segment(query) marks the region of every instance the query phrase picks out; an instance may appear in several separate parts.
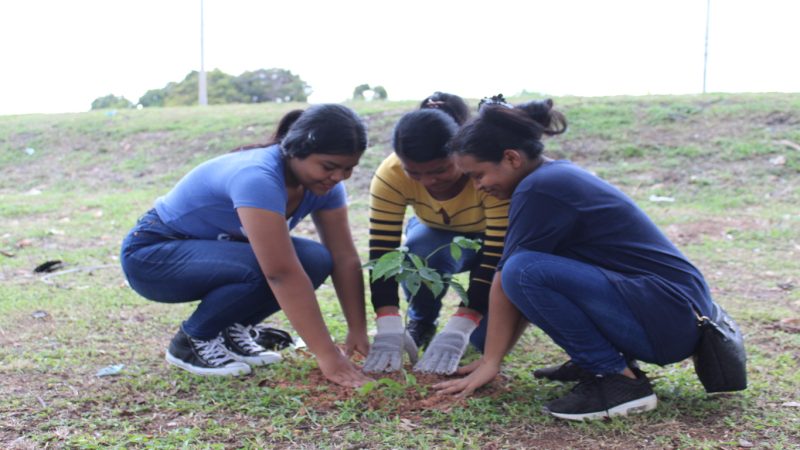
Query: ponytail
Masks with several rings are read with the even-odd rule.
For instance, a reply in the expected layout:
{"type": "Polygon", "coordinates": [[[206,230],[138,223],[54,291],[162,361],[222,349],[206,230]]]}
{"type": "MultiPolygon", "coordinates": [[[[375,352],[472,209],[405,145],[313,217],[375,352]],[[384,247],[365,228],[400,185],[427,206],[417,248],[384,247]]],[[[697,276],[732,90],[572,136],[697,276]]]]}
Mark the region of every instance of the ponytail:
{"type": "Polygon", "coordinates": [[[470,113],[469,107],[463,99],[458,95],[436,91],[420,103],[419,109],[438,109],[449,115],[460,127],[469,119],[470,113]]]}
{"type": "Polygon", "coordinates": [[[515,106],[515,108],[524,111],[528,117],[529,117],[542,127],[542,133],[548,136],[552,136],[564,133],[567,128],[567,122],[565,117],[561,112],[552,109],[554,104],[551,98],[546,100],[532,101],[515,106]]]}
{"type": "Polygon", "coordinates": [[[449,147],[451,152],[471,155],[480,161],[500,162],[505,149],[516,149],[522,151],[530,158],[538,158],[544,149],[541,139],[543,135],[552,136],[564,133],[567,128],[567,121],[563,114],[553,109],[553,101],[549,99],[529,102],[515,106],[508,104],[501,94],[482,100],[479,109],[479,116],[460,130],[449,147]]]}
{"type": "Polygon", "coordinates": [[[280,120],[276,129],[268,141],[264,143],[251,144],[238,147],[230,151],[231,153],[235,152],[268,147],[280,143],[281,141],[286,135],[291,127],[303,113],[303,109],[296,109],[285,114],[280,120]]]}

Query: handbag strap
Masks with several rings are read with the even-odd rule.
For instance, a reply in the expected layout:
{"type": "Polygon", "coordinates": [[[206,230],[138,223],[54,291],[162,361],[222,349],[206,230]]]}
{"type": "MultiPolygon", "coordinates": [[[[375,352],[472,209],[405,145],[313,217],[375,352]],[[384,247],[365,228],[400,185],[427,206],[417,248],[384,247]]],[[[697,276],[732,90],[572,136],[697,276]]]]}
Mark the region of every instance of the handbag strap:
{"type": "Polygon", "coordinates": [[[692,303],[691,306],[694,313],[697,319],[697,326],[700,327],[709,322],[711,322],[711,319],[707,316],[702,315],[702,314],[696,306],[692,303]]]}

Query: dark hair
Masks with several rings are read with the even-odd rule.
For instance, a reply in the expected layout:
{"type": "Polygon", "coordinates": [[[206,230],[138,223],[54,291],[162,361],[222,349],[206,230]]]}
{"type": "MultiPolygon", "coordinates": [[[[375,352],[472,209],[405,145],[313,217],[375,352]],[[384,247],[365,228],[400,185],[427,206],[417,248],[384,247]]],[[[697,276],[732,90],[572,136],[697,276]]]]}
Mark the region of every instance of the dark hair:
{"type": "Polygon", "coordinates": [[[331,104],[314,105],[307,110],[296,109],[286,113],[280,120],[274,132],[267,143],[252,144],[235,148],[231,152],[242,151],[266,147],[280,143],[284,156],[303,159],[313,153],[338,154],[347,154],[362,153],[367,145],[367,136],[365,126],[361,118],[348,108],[341,105],[331,104]]]}
{"type": "Polygon", "coordinates": [[[470,115],[470,111],[468,106],[464,100],[458,95],[441,92],[437,91],[422,101],[420,105],[420,109],[438,109],[443,111],[452,117],[459,126],[464,124],[468,119],[470,115]]]}
{"type": "Polygon", "coordinates": [[[438,109],[421,109],[406,114],[401,118],[395,127],[393,135],[393,147],[396,154],[401,158],[421,163],[448,157],[448,151],[447,147],[448,141],[458,132],[458,125],[452,117],[438,109]]]}
{"type": "Polygon", "coordinates": [[[504,149],[514,149],[522,151],[530,158],[536,158],[542,153],[544,146],[541,141],[543,135],[551,136],[563,133],[567,128],[567,121],[563,114],[553,109],[553,100],[533,101],[511,107],[507,104],[495,104],[487,103],[482,106],[477,118],[463,127],[457,134],[449,146],[451,152],[471,155],[480,161],[498,162],[502,159],[504,149]]]}
{"type": "Polygon", "coordinates": [[[291,126],[300,116],[304,111],[301,109],[296,109],[287,113],[281,118],[275,131],[268,141],[264,143],[251,144],[235,148],[230,152],[235,152],[267,147],[279,143],[287,134],[291,126]]]}
{"type": "Polygon", "coordinates": [[[365,125],[359,116],[352,110],[344,106],[336,104],[321,104],[310,107],[296,118],[288,129],[280,143],[284,156],[302,159],[314,153],[331,154],[361,154],[367,147],[367,135],[365,125]]]}

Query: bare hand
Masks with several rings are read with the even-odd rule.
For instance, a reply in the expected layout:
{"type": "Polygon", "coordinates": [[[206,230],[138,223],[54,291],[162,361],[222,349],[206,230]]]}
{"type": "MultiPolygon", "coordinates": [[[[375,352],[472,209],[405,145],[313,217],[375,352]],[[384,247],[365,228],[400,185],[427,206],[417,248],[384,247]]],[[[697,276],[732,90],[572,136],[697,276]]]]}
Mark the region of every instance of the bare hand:
{"type": "Polygon", "coordinates": [[[463,375],[467,375],[471,373],[477,369],[482,363],[482,359],[478,359],[464,366],[460,367],[456,370],[456,374],[463,375]]]}
{"type": "Polygon", "coordinates": [[[348,332],[345,342],[345,354],[348,358],[353,356],[356,352],[365,357],[368,355],[370,349],[369,340],[366,332],[360,333],[356,333],[348,332]]]}
{"type": "MultiPolygon", "coordinates": [[[[482,359],[478,361],[478,366],[472,369],[470,375],[464,378],[454,380],[450,380],[435,384],[433,387],[439,394],[454,394],[460,397],[464,397],[470,395],[478,388],[488,383],[494,379],[499,372],[499,365],[485,363],[482,359]]],[[[471,367],[474,363],[465,367],[471,367]]]]}
{"type": "Polygon", "coordinates": [[[336,349],[336,350],[325,355],[318,355],[317,360],[319,367],[326,379],[336,384],[348,387],[359,387],[368,382],[373,381],[372,379],[366,376],[344,355],[336,349]]]}

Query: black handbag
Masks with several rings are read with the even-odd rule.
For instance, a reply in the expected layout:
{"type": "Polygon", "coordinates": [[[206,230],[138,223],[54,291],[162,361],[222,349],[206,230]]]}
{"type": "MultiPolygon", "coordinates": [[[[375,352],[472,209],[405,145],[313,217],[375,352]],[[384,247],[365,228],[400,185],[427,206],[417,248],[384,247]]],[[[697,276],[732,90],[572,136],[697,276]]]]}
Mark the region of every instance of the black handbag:
{"type": "Polygon", "coordinates": [[[710,316],[703,316],[696,311],[698,325],[701,329],[701,336],[693,358],[696,373],[707,393],[738,391],[746,389],[747,385],[746,362],[746,354],[743,336],[737,324],[725,311],[722,307],[712,302],[712,310],[710,316]]]}

